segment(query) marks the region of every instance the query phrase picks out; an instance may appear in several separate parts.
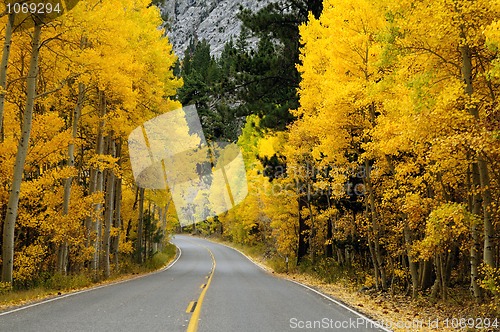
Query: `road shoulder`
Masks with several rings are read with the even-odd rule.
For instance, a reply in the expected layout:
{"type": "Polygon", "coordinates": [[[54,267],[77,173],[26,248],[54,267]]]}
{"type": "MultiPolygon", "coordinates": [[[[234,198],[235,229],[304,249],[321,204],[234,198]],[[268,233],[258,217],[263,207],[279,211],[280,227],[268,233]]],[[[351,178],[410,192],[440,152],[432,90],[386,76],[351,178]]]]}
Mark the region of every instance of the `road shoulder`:
{"type": "Polygon", "coordinates": [[[154,271],[147,272],[136,274],[131,274],[121,275],[109,280],[105,280],[91,285],[87,287],[78,288],[64,291],[51,291],[46,294],[12,303],[4,304],[0,304],[0,316],[8,314],[35,306],[50,302],[55,301],[72,296],[106,287],[123,283],[138,279],[159,273],[169,269],[178,261],[182,254],[182,252],[179,247],[174,245],[176,248],[176,254],[162,267],[154,271]]]}

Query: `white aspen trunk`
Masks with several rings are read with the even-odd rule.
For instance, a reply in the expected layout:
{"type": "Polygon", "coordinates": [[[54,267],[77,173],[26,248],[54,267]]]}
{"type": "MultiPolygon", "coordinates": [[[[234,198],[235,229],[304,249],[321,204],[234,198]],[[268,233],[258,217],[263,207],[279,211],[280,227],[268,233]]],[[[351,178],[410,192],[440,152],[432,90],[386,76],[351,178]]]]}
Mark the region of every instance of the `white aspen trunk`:
{"type": "Polygon", "coordinates": [[[443,256],[443,254],[438,254],[438,261],[439,267],[438,265],[440,279],[441,281],[441,297],[443,301],[447,301],[447,288],[446,267],[446,260],[443,256]]]}
{"type": "MultiPolygon", "coordinates": [[[[479,183],[476,183],[477,179],[473,177],[473,185],[481,188],[484,235],[483,257],[484,263],[495,268],[494,229],[491,214],[491,208],[492,198],[490,188],[490,182],[487,162],[480,153],[477,157],[477,166],[479,174],[479,183]]],[[[465,93],[470,96],[474,94],[473,78],[472,53],[468,45],[462,45],[460,49],[462,57],[462,77],[465,83],[465,93]]],[[[469,109],[470,114],[473,115],[476,121],[480,121],[478,108],[475,106],[469,109]]]]}
{"type": "MultiPolygon", "coordinates": [[[[83,107],[84,94],[85,88],[83,83],[79,83],[78,88],[78,96],[77,103],[73,111],[72,132],[72,140],[68,147],[68,156],[67,167],[74,167],[75,163],[75,146],[74,141],[77,137],[78,127],[79,120],[81,115],[81,111],[83,107]]],[[[67,216],[69,213],[70,200],[73,177],[68,177],[65,181],[63,201],[63,215],[67,216]]],[[[58,272],[66,274],[67,270],[68,246],[66,242],[65,242],[60,245],[59,252],[58,272]]]]}
{"type": "MultiPolygon", "coordinates": [[[[375,258],[374,263],[377,267],[380,278],[380,285],[383,291],[387,290],[387,277],[385,267],[385,265],[380,246],[380,227],[379,220],[375,205],[375,194],[371,179],[371,168],[368,160],[366,160],[364,164],[364,178],[363,180],[368,198],[368,205],[366,208],[367,216],[371,223],[371,228],[373,235],[373,251],[375,258]]],[[[376,125],[375,120],[375,104],[372,102],[369,106],[369,120],[373,128],[376,125]]],[[[367,47],[365,61],[366,68],[368,68],[369,50],[367,47]]],[[[365,70],[365,80],[369,83],[368,69],[365,70]]]]}
{"type": "Polygon", "coordinates": [[[6,26],[4,43],[1,62],[0,65],[0,89],[5,90],[0,92],[0,142],[4,142],[4,135],[3,118],[5,98],[6,92],[8,63],[10,55],[11,44],[15,13],[9,13],[8,20],[6,26]]]}
{"type": "MultiPolygon", "coordinates": [[[[114,227],[118,229],[117,235],[113,238],[112,245],[112,251],[115,265],[115,269],[118,270],[119,268],[119,255],[118,257],[119,252],[120,234],[122,231],[121,212],[122,190],[122,179],[118,177],[115,177],[115,198],[114,209],[115,207],[114,216],[114,227]]],[[[121,167],[121,141],[119,140],[116,146],[116,155],[119,159],[118,163],[121,167]]]]}
{"type": "Polygon", "coordinates": [[[380,289],[380,276],[378,268],[378,264],[376,262],[376,257],[373,242],[369,237],[368,240],[368,244],[370,255],[371,258],[373,263],[374,269],[374,273],[375,285],[377,290],[380,289]]]}
{"type": "Polygon", "coordinates": [[[2,256],[2,282],[12,283],[13,279],[13,266],[15,225],[17,217],[20,194],[21,183],[23,178],[24,167],[27,155],[32,125],[32,121],[34,106],[36,95],[36,89],[38,74],[38,68],[40,41],[42,27],[41,22],[36,21],[32,38],[32,49],[28,76],[27,81],[27,98],[24,112],[21,137],[19,141],[15,164],[11,190],[10,191],[3,231],[2,256]]]}
{"type": "Polygon", "coordinates": [[[419,279],[417,262],[416,264],[415,259],[411,253],[411,247],[413,243],[412,233],[410,229],[408,224],[408,220],[406,216],[404,216],[404,230],[403,228],[405,242],[406,246],[406,252],[408,259],[411,277],[412,285],[412,298],[416,299],[418,288],[418,281],[419,279]]]}
{"type": "MultiPolygon", "coordinates": [[[[104,237],[103,241],[104,247],[104,269],[105,277],[109,279],[110,273],[110,262],[111,242],[111,238],[110,236],[114,213],[115,185],[115,177],[113,171],[108,169],[106,172],[106,190],[105,211],[105,215],[104,219],[105,225],[104,237]]],[[[111,132],[107,139],[108,143],[108,154],[115,156],[115,148],[114,143],[111,132]]]]}
{"type": "Polygon", "coordinates": [[[168,202],[165,206],[163,212],[162,214],[161,212],[162,230],[162,235],[163,235],[162,240],[162,250],[164,246],[163,245],[165,243],[166,233],[167,222],[167,218],[169,207],[172,201],[172,198],[170,198],[168,202]]]}
{"type": "Polygon", "coordinates": [[[143,237],[144,241],[143,245],[144,249],[144,256],[143,261],[145,262],[147,259],[150,252],[151,246],[151,237],[152,217],[153,219],[152,210],[152,201],[148,200],[148,206],[147,210],[148,214],[148,226],[143,224],[144,230],[144,235],[143,237]]]}
{"type": "MultiPolygon", "coordinates": [[[[94,211],[95,212],[94,219],[92,223],[92,227],[96,235],[94,246],[94,254],[92,262],[92,268],[95,274],[96,279],[98,277],[99,263],[100,252],[101,246],[101,228],[101,212],[102,204],[96,204],[94,211]]],[[[100,119],[97,135],[96,155],[102,155],[104,151],[104,140],[103,136],[104,126],[104,117],[106,113],[106,103],[104,93],[103,91],[98,91],[100,119]]],[[[103,171],[99,168],[94,170],[95,174],[95,192],[103,192],[103,171]]]]}
{"type": "MultiPolygon", "coordinates": [[[[93,223],[93,230],[95,234],[95,241],[93,245],[94,247],[94,254],[92,262],[92,268],[94,272],[97,279],[98,271],[100,266],[99,261],[101,245],[101,231],[102,207],[102,203],[98,203],[95,207],[95,213],[93,223]]],[[[96,192],[103,192],[103,173],[101,170],[97,170],[97,175],[96,192]]]]}
{"type": "MultiPolygon", "coordinates": [[[[472,241],[470,249],[470,265],[471,269],[470,273],[471,279],[471,290],[475,300],[479,304],[482,300],[482,291],[480,285],[479,269],[480,259],[480,246],[481,248],[479,232],[475,223],[471,227],[471,233],[472,241]]],[[[470,166],[467,178],[467,186],[470,192],[469,197],[469,210],[475,215],[480,215],[481,205],[481,199],[480,195],[476,193],[476,189],[473,183],[480,183],[478,165],[475,163],[470,166]]]]}
{"type": "Polygon", "coordinates": [[[165,232],[164,225],[164,216],[166,213],[162,207],[159,207],[159,222],[161,222],[161,224],[160,228],[162,236],[159,245],[159,250],[162,251],[164,247],[165,232]]]}
{"type": "Polygon", "coordinates": [[[382,290],[387,290],[387,279],[379,241],[380,233],[380,226],[378,220],[377,213],[375,207],[375,201],[374,192],[372,187],[370,170],[368,162],[365,162],[365,175],[364,182],[366,190],[368,194],[369,203],[368,208],[368,215],[371,222],[371,226],[373,234],[373,246],[375,257],[374,264],[376,264],[380,275],[380,281],[382,290]]]}
{"type": "Polygon", "coordinates": [[[311,188],[309,180],[308,179],[307,188],[307,203],[310,216],[311,220],[311,224],[309,238],[309,243],[310,257],[312,264],[315,264],[316,260],[316,250],[315,239],[314,239],[316,235],[315,224],[315,220],[312,208],[311,193],[311,188]]]}
{"type": "Polygon", "coordinates": [[[486,160],[480,155],[478,159],[478,164],[480,179],[481,190],[483,206],[483,214],[484,236],[484,246],[483,257],[484,263],[492,267],[496,267],[495,258],[495,252],[494,241],[495,235],[493,223],[491,213],[491,208],[492,198],[490,189],[490,181],[488,168],[486,160]]]}
{"type": "Polygon", "coordinates": [[[114,227],[118,229],[118,231],[112,242],[112,252],[114,260],[115,268],[117,271],[119,268],[119,251],[120,235],[122,231],[121,213],[122,185],[122,178],[115,178],[115,200],[114,227]]]}
{"type": "Polygon", "coordinates": [[[138,220],[137,241],[136,254],[138,263],[142,263],[143,261],[143,229],[144,219],[144,195],[145,189],[143,188],[139,188],[139,215],[138,220]]]}

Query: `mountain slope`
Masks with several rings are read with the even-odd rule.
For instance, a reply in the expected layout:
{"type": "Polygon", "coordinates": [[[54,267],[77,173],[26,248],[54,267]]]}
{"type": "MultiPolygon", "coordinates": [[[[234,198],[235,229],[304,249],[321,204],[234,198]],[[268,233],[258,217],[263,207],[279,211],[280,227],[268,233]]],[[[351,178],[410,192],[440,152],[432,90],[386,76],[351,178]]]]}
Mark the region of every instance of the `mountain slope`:
{"type": "Polygon", "coordinates": [[[231,37],[236,38],[239,34],[241,30],[241,23],[236,16],[240,10],[240,6],[256,11],[275,1],[275,0],[179,0],[166,0],[162,6],[162,10],[168,18],[170,29],[168,35],[176,53],[181,58],[193,37],[201,40],[205,39],[210,44],[212,55],[217,56],[221,53],[225,43],[230,40],[231,37]]]}

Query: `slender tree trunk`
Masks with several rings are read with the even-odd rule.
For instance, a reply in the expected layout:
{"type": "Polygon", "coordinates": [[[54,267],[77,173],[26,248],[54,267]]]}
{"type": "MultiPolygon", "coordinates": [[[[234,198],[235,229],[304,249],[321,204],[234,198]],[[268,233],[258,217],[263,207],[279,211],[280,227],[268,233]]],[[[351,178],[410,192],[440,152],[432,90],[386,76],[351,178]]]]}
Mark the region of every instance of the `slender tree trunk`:
{"type": "Polygon", "coordinates": [[[413,242],[412,234],[407,221],[407,218],[405,217],[404,225],[404,229],[403,229],[406,246],[406,251],[408,259],[410,272],[412,280],[412,298],[417,298],[418,284],[419,277],[418,274],[418,268],[417,263],[413,260],[415,259],[411,253],[411,246],[413,242]]]}
{"type": "Polygon", "coordinates": [[[381,251],[379,239],[380,235],[380,226],[378,222],[378,219],[375,206],[375,200],[374,191],[372,187],[371,179],[370,168],[368,161],[365,161],[365,176],[364,181],[366,190],[368,194],[369,205],[367,210],[368,212],[368,217],[371,222],[371,226],[373,234],[373,240],[375,259],[374,264],[377,264],[378,270],[380,274],[380,278],[382,290],[387,290],[387,281],[384,264],[381,251]]]}
{"type": "Polygon", "coordinates": [[[434,301],[437,299],[437,295],[438,297],[440,291],[441,285],[440,269],[438,268],[438,264],[437,262],[438,260],[436,256],[434,259],[436,275],[436,279],[435,279],[432,287],[431,290],[430,298],[434,301]]]}
{"type": "MultiPolygon", "coordinates": [[[[77,103],[73,111],[72,132],[72,140],[68,147],[68,156],[67,167],[74,167],[75,163],[75,146],[74,141],[77,137],[78,127],[79,120],[81,115],[81,111],[83,107],[84,93],[85,89],[83,83],[79,83],[78,88],[78,96],[77,103]]],[[[68,177],[65,181],[63,199],[63,216],[67,216],[69,214],[69,210],[73,177],[68,177]]],[[[60,244],[59,253],[58,271],[63,274],[67,274],[67,258],[68,246],[67,242],[60,244]]]]}
{"type": "MultiPolygon", "coordinates": [[[[472,293],[477,303],[482,302],[482,291],[479,282],[480,278],[478,269],[480,262],[480,243],[479,232],[477,228],[478,227],[475,223],[471,225],[471,233],[472,241],[470,249],[470,266],[471,288],[472,293]]],[[[479,183],[479,171],[477,163],[473,163],[469,168],[467,176],[467,184],[470,192],[468,206],[469,204],[469,211],[475,215],[480,215],[481,203],[481,199],[480,195],[476,193],[477,188],[473,187],[473,183],[479,183]],[[472,181],[470,180],[472,175],[472,181]]]]}
{"type": "MultiPolygon", "coordinates": [[[[412,298],[416,298],[417,296],[418,289],[420,277],[419,276],[419,271],[418,264],[415,259],[411,253],[411,246],[413,243],[413,234],[408,224],[408,219],[406,215],[402,216],[404,224],[403,232],[405,243],[406,250],[406,255],[408,259],[409,266],[411,278],[412,288],[412,298]]],[[[393,175],[395,172],[395,168],[391,159],[390,156],[386,156],[386,160],[387,160],[390,166],[391,172],[393,175]]],[[[399,183],[396,184],[399,186],[399,183]]]]}
{"type": "Polygon", "coordinates": [[[139,215],[138,220],[137,241],[136,255],[138,263],[143,263],[143,239],[144,217],[144,197],[145,189],[143,188],[139,188],[139,215]]]}
{"type": "Polygon", "coordinates": [[[8,201],[6,217],[4,223],[2,249],[2,282],[12,283],[14,248],[14,241],[15,225],[17,217],[20,194],[21,184],[23,177],[23,172],[28,150],[32,124],[32,120],[36,94],[36,89],[38,74],[38,68],[40,41],[42,27],[41,22],[36,21],[32,38],[32,47],[28,78],[27,79],[27,96],[26,105],[24,111],[21,137],[19,141],[14,170],[13,179],[8,201]]]}
{"type": "MultiPolygon", "coordinates": [[[[94,216],[90,215],[86,217],[85,224],[85,242],[86,248],[90,248],[92,245],[92,233],[93,217],[94,216]]],[[[88,194],[89,196],[96,192],[97,184],[97,171],[93,168],[90,169],[90,174],[88,194]]],[[[95,212],[95,207],[93,209],[95,212]]]]}
{"type": "Polygon", "coordinates": [[[432,295],[432,297],[436,299],[437,297],[440,293],[441,291],[441,296],[444,297],[443,293],[442,284],[443,286],[442,279],[442,271],[443,271],[441,263],[441,259],[440,254],[437,254],[434,259],[435,264],[436,276],[436,281],[437,285],[435,284],[433,288],[432,295]]]}
{"type": "Polygon", "coordinates": [[[166,204],[164,208],[164,212],[162,216],[162,228],[163,236],[165,239],[166,234],[167,222],[167,217],[169,208],[172,201],[172,199],[169,199],[168,203],[166,204]]]}
{"type": "MultiPolygon", "coordinates": [[[[152,202],[148,200],[148,206],[146,211],[148,217],[143,224],[144,230],[144,237],[143,235],[144,240],[143,247],[144,247],[143,254],[143,262],[145,262],[148,256],[151,243],[150,238],[151,229],[152,217],[151,210],[152,212],[152,202]]],[[[195,224],[193,219],[193,225],[195,224]]]]}
{"type": "MultiPolygon", "coordinates": [[[[156,212],[158,209],[159,217],[160,219],[161,217],[161,212],[159,208],[153,203],[152,213],[150,225],[150,233],[149,231],[150,237],[150,246],[152,255],[153,255],[157,252],[158,248],[158,242],[154,240],[156,239],[154,237],[157,223],[156,222],[156,212]]],[[[160,220],[159,218],[158,221],[160,220]]]]}
{"type": "Polygon", "coordinates": [[[441,284],[441,290],[442,300],[445,301],[447,300],[447,288],[446,269],[446,261],[441,254],[438,255],[439,258],[438,263],[439,261],[439,265],[441,284]]]}
{"type": "MultiPolygon", "coordinates": [[[[326,236],[327,240],[325,249],[325,253],[326,257],[333,257],[333,223],[331,217],[328,217],[327,222],[327,232],[326,236]]],[[[329,194],[326,195],[327,199],[328,208],[330,209],[331,207],[330,201],[329,194]]]]}
{"type": "MultiPolygon", "coordinates": [[[[307,240],[307,235],[306,235],[310,228],[308,226],[305,222],[304,218],[302,216],[301,211],[305,204],[304,199],[299,192],[298,195],[297,201],[298,205],[298,216],[299,226],[298,235],[297,258],[297,266],[302,259],[302,258],[306,256],[309,249],[309,244],[307,240]]],[[[298,188],[298,183],[297,186],[298,188]]]]}
{"type": "Polygon", "coordinates": [[[312,208],[311,191],[311,185],[308,179],[307,190],[307,206],[309,211],[309,215],[311,222],[309,236],[309,246],[311,263],[314,265],[316,261],[316,251],[317,249],[315,243],[316,232],[315,225],[315,220],[312,208]]]}
{"type": "Polygon", "coordinates": [[[479,156],[478,161],[478,165],[480,178],[481,192],[483,207],[484,241],[484,248],[483,257],[484,263],[492,267],[496,267],[495,252],[494,241],[495,233],[491,213],[491,208],[492,198],[490,188],[490,182],[488,169],[487,164],[483,157],[479,156]]]}
{"type": "MultiPolygon", "coordinates": [[[[102,204],[98,203],[95,207],[94,212],[94,219],[92,223],[92,227],[96,235],[94,246],[94,254],[92,262],[92,268],[97,279],[98,276],[100,251],[101,247],[101,237],[102,229],[101,222],[102,204]]],[[[106,114],[106,103],[105,96],[103,91],[98,91],[99,106],[100,119],[97,134],[96,154],[101,156],[104,152],[104,117],[106,114]]],[[[95,192],[103,192],[103,172],[100,168],[94,169],[95,175],[95,192]]]]}
{"type": "MultiPolygon", "coordinates": [[[[95,274],[96,280],[98,277],[98,271],[100,267],[100,257],[102,230],[101,219],[102,221],[102,203],[97,203],[94,210],[93,230],[95,234],[95,240],[93,245],[94,247],[94,253],[92,263],[92,268],[95,274]]],[[[104,179],[103,173],[101,170],[97,170],[97,177],[96,192],[103,192],[104,183],[103,185],[104,179]]]]}
{"type": "MultiPolygon", "coordinates": [[[[67,167],[75,167],[75,145],[74,141],[76,140],[78,131],[78,126],[85,96],[85,85],[82,83],[78,83],[78,91],[77,102],[73,111],[72,118],[72,140],[68,146],[68,156],[67,167]]],[[[57,266],[58,273],[67,274],[67,268],[69,256],[69,250],[67,242],[65,241],[59,245],[59,252],[57,266]]],[[[68,177],[65,181],[63,199],[63,216],[67,216],[69,214],[69,210],[73,177],[68,177]]],[[[86,39],[82,37],[80,45],[81,50],[85,47],[86,39]]]]}
{"type": "Polygon", "coordinates": [[[7,75],[8,65],[10,54],[12,37],[15,15],[15,13],[10,13],[8,16],[8,20],[6,25],[4,45],[3,48],[2,57],[0,65],[0,89],[4,90],[0,92],[0,142],[4,142],[4,136],[3,117],[5,100],[7,80],[7,75]]]}
{"type": "Polygon", "coordinates": [[[106,178],[106,194],[105,205],[104,228],[104,234],[103,243],[104,255],[103,259],[104,267],[104,273],[106,278],[109,278],[110,274],[110,264],[111,242],[111,232],[112,222],[114,210],[114,189],[115,181],[113,172],[110,170],[105,170],[106,178]]]}
{"type": "Polygon", "coordinates": [[[112,240],[112,252],[114,260],[115,268],[117,271],[119,267],[119,251],[120,235],[122,226],[121,219],[121,210],[122,190],[121,185],[122,187],[122,179],[117,177],[116,176],[115,185],[115,200],[114,227],[118,230],[112,240]]]}
{"type": "Polygon", "coordinates": [[[443,254],[436,254],[434,259],[436,272],[436,279],[431,292],[431,299],[435,299],[440,291],[441,295],[441,300],[446,301],[448,297],[447,284],[448,284],[447,271],[447,267],[450,262],[449,255],[444,255],[447,257],[443,257],[443,254]]]}
{"type": "Polygon", "coordinates": [[[430,260],[426,260],[428,261],[424,261],[422,265],[422,269],[420,281],[420,287],[423,291],[424,290],[432,286],[432,279],[431,281],[432,273],[432,261],[430,260]]]}
{"type": "MultiPolygon", "coordinates": [[[[111,242],[111,229],[113,222],[114,213],[115,191],[115,178],[114,174],[112,170],[109,169],[105,171],[106,177],[106,185],[105,214],[104,219],[105,227],[103,243],[104,245],[104,269],[105,277],[109,279],[110,273],[110,264],[111,242]]],[[[108,149],[107,153],[112,156],[115,156],[115,144],[111,132],[107,138],[107,145],[108,149]]]]}
{"type": "Polygon", "coordinates": [[[377,290],[380,289],[380,276],[378,268],[378,264],[376,262],[376,258],[374,250],[373,241],[370,239],[368,239],[368,242],[369,250],[372,262],[373,262],[374,272],[375,285],[377,290]]]}
{"type": "MultiPolygon", "coordinates": [[[[479,183],[476,183],[477,179],[473,177],[474,187],[480,187],[481,189],[484,232],[484,238],[483,257],[484,263],[495,268],[494,228],[491,215],[491,208],[492,198],[490,188],[490,183],[488,166],[483,156],[479,153],[477,157],[477,165],[479,176],[479,183]]],[[[465,82],[465,93],[470,96],[474,94],[473,78],[472,53],[468,45],[466,44],[460,47],[462,58],[462,75],[465,82]]],[[[476,105],[469,108],[470,115],[473,115],[477,122],[480,122],[478,106],[476,105]]]]}
{"type": "MultiPolygon", "coordinates": [[[[162,235],[160,240],[158,244],[159,244],[159,251],[162,251],[164,247],[163,244],[164,241],[163,240],[165,237],[165,233],[163,225],[164,218],[164,214],[167,212],[164,212],[164,208],[160,207],[158,207],[158,215],[159,219],[158,220],[160,224],[161,222],[160,229],[162,235]]],[[[209,230],[209,234],[210,236],[210,232],[209,230]]]]}
{"type": "Polygon", "coordinates": [[[67,266],[68,266],[67,262],[69,257],[68,256],[68,252],[69,250],[67,242],[62,242],[58,247],[57,252],[57,271],[62,274],[65,275],[67,274],[67,266]]]}
{"type": "Polygon", "coordinates": [[[132,221],[133,220],[129,219],[127,225],[127,227],[125,231],[125,241],[128,241],[130,238],[130,234],[132,226],[132,221]]]}
{"type": "MultiPolygon", "coordinates": [[[[114,209],[115,207],[114,216],[114,227],[118,230],[115,237],[113,237],[112,246],[112,251],[116,270],[120,269],[119,268],[119,251],[120,235],[122,231],[121,213],[122,191],[122,180],[120,177],[116,177],[115,182],[115,198],[114,209]]],[[[117,163],[121,166],[121,149],[122,147],[121,140],[118,140],[116,147],[116,157],[120,158],[117,163]]]]}

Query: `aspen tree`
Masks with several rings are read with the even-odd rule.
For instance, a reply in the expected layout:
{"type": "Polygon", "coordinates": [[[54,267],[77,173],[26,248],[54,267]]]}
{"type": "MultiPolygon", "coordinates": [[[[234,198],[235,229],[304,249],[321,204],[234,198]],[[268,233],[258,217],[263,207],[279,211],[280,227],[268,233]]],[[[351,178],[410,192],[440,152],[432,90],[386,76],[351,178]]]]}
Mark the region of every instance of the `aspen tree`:
{"type": "Polygon", "coordinates": [[[31,128],[36,95],[36,87],[38,75],[38,66],[40,47],[40,40],[43,23],[39,19],[35,18],[34,30],[32,36],[32,45],[28,75],[26,80],[27,90],[26,103],[24,109],[22,128],[22,133],[19,142],[14,169],[14,173],[12,181],[3,232],[2,261],[2,281],[12,283],[13,279],[12,277],[13,269],[15,226],[17,217],[19,200],[24,168],[28,150],[31,131],[31,128]]]}
{"type": "Polygon", "coordinates": [[[4,141],[4,134],[3,121],[5,102],[5,97],[7,85],[7,73],[8,65],[10,54],[12,37],[14,25],[15,17],[15,13],[8,13],[8,18],[5,30],[4,42],[1,61],[0,64],[0,87],[2,90],[0,93],[0,142],[4,141]]]}

